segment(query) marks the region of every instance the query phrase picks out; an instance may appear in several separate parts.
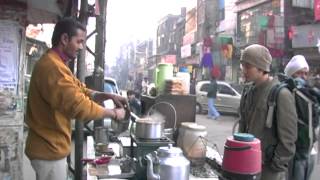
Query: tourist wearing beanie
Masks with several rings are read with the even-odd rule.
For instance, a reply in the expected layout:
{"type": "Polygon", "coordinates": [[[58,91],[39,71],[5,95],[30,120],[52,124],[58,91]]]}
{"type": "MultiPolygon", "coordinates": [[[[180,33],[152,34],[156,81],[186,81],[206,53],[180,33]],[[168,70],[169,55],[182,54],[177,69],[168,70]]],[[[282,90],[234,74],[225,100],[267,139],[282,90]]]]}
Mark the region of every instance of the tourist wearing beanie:
{"type": "Polygon", "coordinates": [[[280,83],[277,79],[274,79],[269,75],[272,58],[268,49],[262,45],[254,44],[249,46],[242,51],[240,62],[242,67],[243,76],[248,84],[243,91],[240,104],[240,114],[239,131],[243,133],[248,133],[252,134],[261,141],[262,155],[262,167],[261,180],[280,180],[285,179],[288,164],[294,155],[295,151],[295,142],[297,138],[297,116],[294,104],[294,99],[291,93],[288,89],[284,88],[280,90],[275,111],[274,119],[276,120],[276,124],[272,123],[271,127],[267,127],[266,123],[268,108],[267,100],[272,87],[280,83]]]}

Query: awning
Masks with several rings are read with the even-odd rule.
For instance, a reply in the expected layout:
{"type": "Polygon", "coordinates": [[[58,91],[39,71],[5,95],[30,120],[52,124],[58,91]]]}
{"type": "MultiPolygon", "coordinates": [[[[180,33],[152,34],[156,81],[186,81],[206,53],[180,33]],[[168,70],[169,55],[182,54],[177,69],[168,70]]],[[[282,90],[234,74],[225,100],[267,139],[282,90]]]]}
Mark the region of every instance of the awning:
{"type": "Polygon", "coordinates": [[[33,24],[40,23],[49,23],[56,22],[58,18],[58,17],[62,17],[65,13],[68,7],[69,1],[73,1],[71,0],[40,0],[42,1],[36,0],[24,0],[27,1],[27,18],[30,23],[35,23],[33,24]]]}

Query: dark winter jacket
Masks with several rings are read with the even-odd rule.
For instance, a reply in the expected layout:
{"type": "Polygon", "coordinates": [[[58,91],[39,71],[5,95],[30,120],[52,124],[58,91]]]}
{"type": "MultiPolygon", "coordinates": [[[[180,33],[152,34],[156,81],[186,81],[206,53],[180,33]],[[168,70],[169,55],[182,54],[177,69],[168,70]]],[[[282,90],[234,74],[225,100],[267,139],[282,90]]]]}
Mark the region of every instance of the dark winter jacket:
{"type": "Polygon", "coordinates": [[[217,94],[218,86],[216,80],[211,80],[211,82],[210,82],[208,91],[207,96],[209,98],[216,98],[217,94]]]}
{"type": "Polygon", "coordinates": [[[280,177],[276,174],[285,172],[287,170],[288,164],[295,152],[295,142],[297,138],[297,116],[295,108],[294,99],[291,93],[288,89],[284,88],[280,91],[278,96],[275,117],[275,121],[270,129],[266,127],[266,123],[268,108],[267,101],[270,89],[280,81],[275,79],[273,80],[269,80],[259,85],[260,86],[251,85],[245,88],[243,92],[240,104],[240,113],[241,117],[239,127],[239,132],[251,133],[261,141],[263,169],[264,170],[268,171],[268,177],[262,177],[262,179],[270,179],[274,180],[279,179],[273,177],[280,177]]]}

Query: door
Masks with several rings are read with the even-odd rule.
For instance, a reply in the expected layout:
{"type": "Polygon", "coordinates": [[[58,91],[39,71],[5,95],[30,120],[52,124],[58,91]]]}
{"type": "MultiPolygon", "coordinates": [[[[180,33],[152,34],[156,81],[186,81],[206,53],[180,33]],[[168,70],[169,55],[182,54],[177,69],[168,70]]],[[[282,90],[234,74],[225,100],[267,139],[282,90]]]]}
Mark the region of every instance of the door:
{"type": "Polygon", "coordinates": [[[203,83],[201,86],[197,95],[197,100],[201,105],[203,110],[207,110],[208,108],[208,101],[207,94],[209,87],[209,83],[203,83]]]}
{"type": "Polygon", "coordinates": [[[218,110],[224,112],[237,112],[237,108],[239,104],[240,99],[231,87],[227,85],[223,84],[218,84],[218,91],[216,101],[216,103],[215,103],[218,110]]]}

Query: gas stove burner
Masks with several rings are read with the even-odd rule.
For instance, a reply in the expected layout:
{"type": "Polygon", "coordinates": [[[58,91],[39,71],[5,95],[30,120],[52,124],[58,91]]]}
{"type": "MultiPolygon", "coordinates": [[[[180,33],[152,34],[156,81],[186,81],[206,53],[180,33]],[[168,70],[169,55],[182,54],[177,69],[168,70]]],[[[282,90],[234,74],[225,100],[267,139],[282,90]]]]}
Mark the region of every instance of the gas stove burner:
{"type": "Polygon", "coordinates": [[[156,145],[160,145],[160,146],[169,144],[171,144],[169,143],[174,144],[174,142],[172,140],[165,136],[157,139],[152,139],[138,138],[135,136],[133,135],[131,136],[134,142],[138,144],[142,144],[146,145],[150,144],[151,146],[151,144],[156,145]]]}
{"type": "Polygon", "coordinates": [[[157,142],[161,141],[162,142],[166,142],[170,141],[169,138],[165,137],[161,137],[161,138],[152,139],[142,138],[136,138],[137,140],[144,141],[153,142],[157,142]]]}

